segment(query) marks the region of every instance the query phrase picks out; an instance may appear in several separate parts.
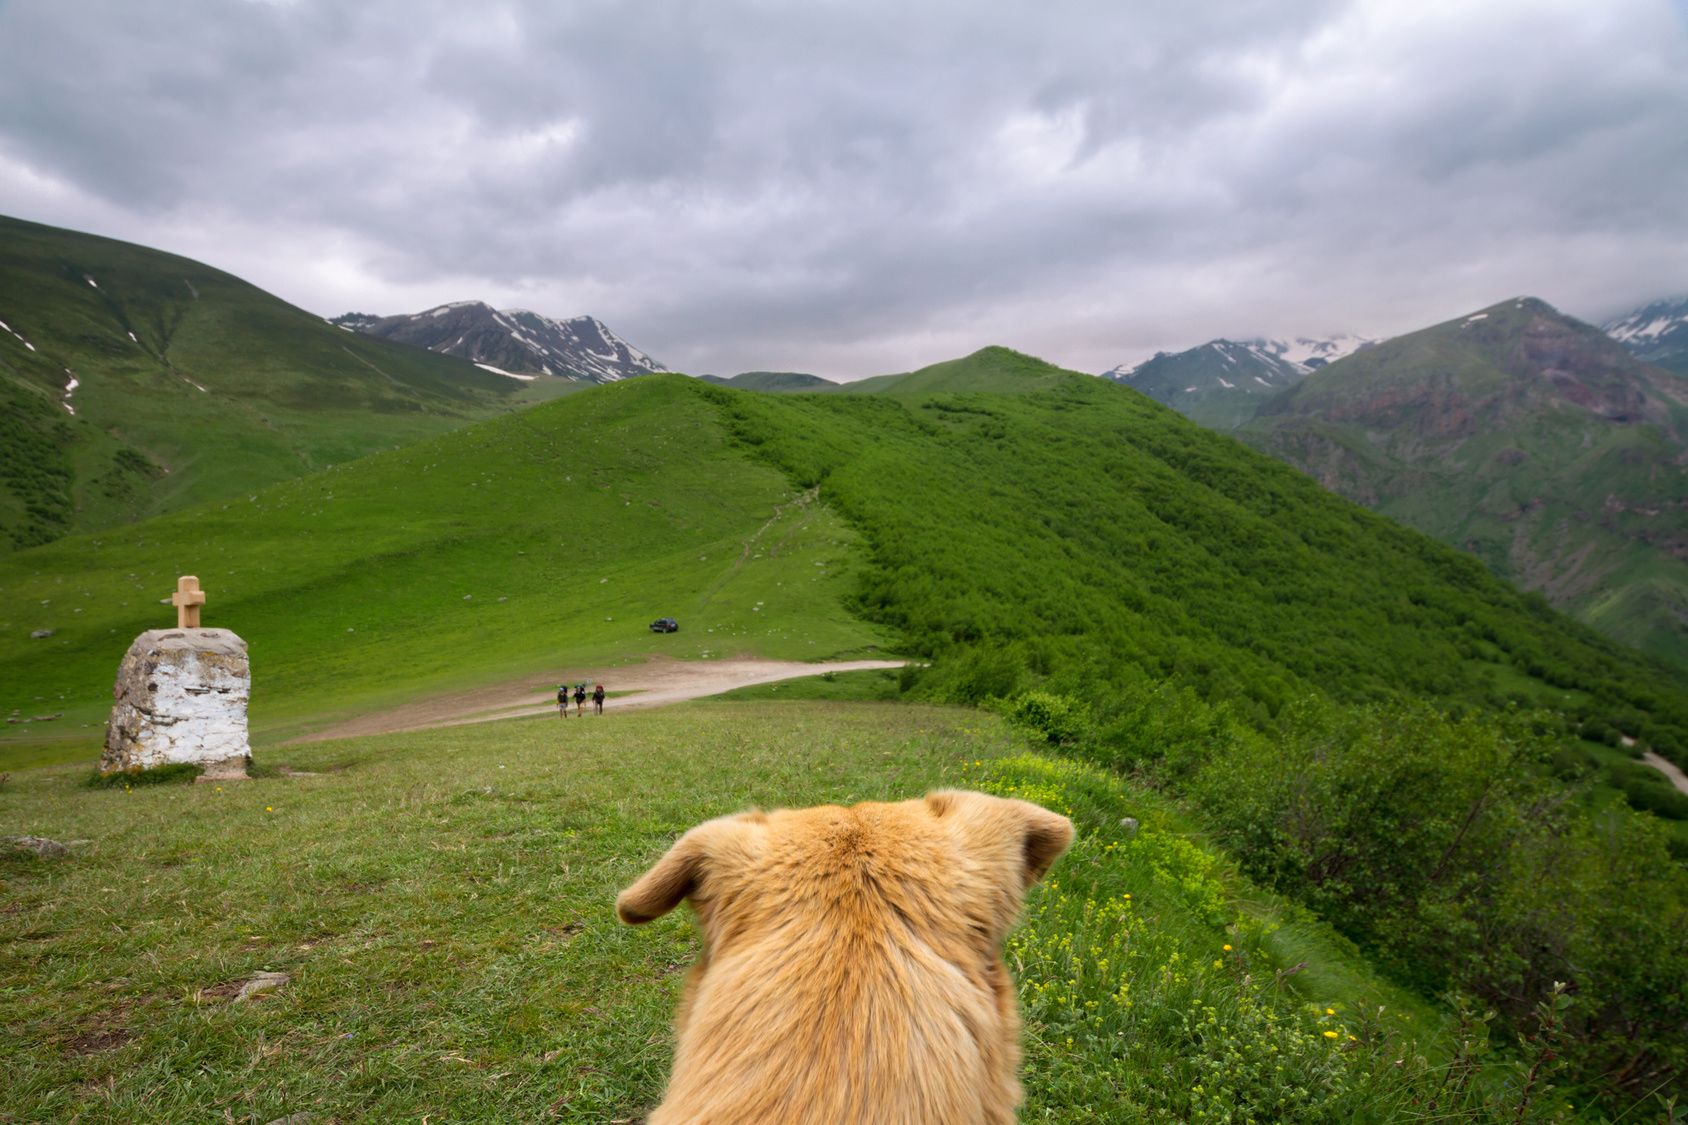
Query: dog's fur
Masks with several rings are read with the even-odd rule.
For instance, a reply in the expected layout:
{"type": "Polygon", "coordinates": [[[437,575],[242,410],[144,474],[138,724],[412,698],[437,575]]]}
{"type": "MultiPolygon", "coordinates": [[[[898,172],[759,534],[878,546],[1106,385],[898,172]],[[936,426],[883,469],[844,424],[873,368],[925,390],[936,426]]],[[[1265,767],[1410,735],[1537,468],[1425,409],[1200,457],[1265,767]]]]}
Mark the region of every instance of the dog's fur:
{"type": "Polygon", "coordinates": [[[617,901],[618,916],[630,925],[651,921],[689,898],[703,932],[704,948],[686,983],[677,1018],[677,1055],[665,1099],[648,1125],[822,1124],[977,1125],[1012,1122],[1021,1099],[1017,1007],[1000,948],[1029,888],[1070,845],[1074,832],[1070,820],[1027,802],[962,791],[938,791],[921,800],[742,814],[709,821],[689,831],[617,901]]]}

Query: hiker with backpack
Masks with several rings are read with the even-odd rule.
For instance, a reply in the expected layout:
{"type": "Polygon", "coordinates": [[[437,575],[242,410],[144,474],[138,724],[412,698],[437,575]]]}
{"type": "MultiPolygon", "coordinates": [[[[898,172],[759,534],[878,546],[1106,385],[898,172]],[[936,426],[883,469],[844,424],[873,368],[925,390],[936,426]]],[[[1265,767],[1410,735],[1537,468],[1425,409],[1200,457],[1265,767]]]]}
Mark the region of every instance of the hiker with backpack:
{"type": "Polygon", "coordinates": [[[581,682],[576,685],[574,693],[574,699],[577,710],[577,716],[583,717],[584,709],[584,704],[586,697],[586,686],[585,682],[581,682]]]}
{"type": "Polygon", "coordinates": [[[592,694],[592,698],[595,706],[595,713],[601,716],[603,712],[604,701],[606,693],[604,686],[600,683],[595,684],[592,694]]]}
{"type": "Polygon", "coordinates": [[[557,701],[559,717],[566,720],[568,714],[569,690],[568,685],[564,684],[559,684],[557,690],[557,701]]]}

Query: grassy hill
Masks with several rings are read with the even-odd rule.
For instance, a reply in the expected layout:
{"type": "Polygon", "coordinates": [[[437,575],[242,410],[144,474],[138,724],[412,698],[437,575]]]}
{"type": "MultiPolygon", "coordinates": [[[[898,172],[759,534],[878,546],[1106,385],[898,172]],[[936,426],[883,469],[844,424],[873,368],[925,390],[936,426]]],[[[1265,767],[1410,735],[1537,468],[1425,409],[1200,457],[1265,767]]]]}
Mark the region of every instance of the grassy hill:
{"type": "Polygon", "coordinates": [[[98,724],[120,647],[139,629],[170,620],[157,606],[178,573],[198,573],[212,597],[209,619],[250,635],[268,678],[253,707],[259,725],[469,680],[541,672],[563,651],[634,657],[654,644],[721,653],[727,643],[770,656],[826,656],[896,639],[921,655],[943,659],[933,681],[962,699],[1005,696],[1031,677],[1098,685],[1170,677],[1267,718],[1309,689],[1356,701],[1403,694],[1488,707],[1549,701],[1680,754],[1688,707],[1680,679],[1541,608],[1464,556],[1328,494],[1307,479],[1128,391],[999,349],[902,377],[897,394],[753,395],[666,375],[587,393],[233,500],[0,558],[6,613],[0,624],[0,711],[65,710],[66,722],[98,724]],[[914,386],[960,382],[974,366],[984,382],[1021,393],[919,395],[914,386]],[[665,613],[688,619],[677,641],[647,637],[643,624],[665,613]]]}
{"type": "Polygon", "coordinates": [[[23,546],[147,517],[217,497],[236,495],[449,429],[519,404],[522,384],[458,360],[347,333],[226,273],[180,257],[109,239],[0,217],[0,391],[0,546],[23,546]]]}
{"type": "MultiPolygon", "coordinates": [[[[758,395],[664,374],[604,387],[314,475],[114,532],[74,537],[0,558],[0,708],[18,718],[62,711],[62,719],[5,727],[0,761],[92,759],[116,662],[135,631],[170,619],[158,602],[178,573],[198,573],[212,597],[206,621],[234,628],[250,642],[257,677],[252,713],[260,747],[334,717],[454,689],[664,653],[824,657],[879,648],[914,653],[932,664],[898,677],[898,695],[997,707],[1068,754],[1105,767],[1082,786],[1128,771],[1183,794],[1255,879],[1320,911],[1402,982],[1428,994],[1460,990],[1495,1008],[1522,1051],[1552,1028],[1533,1012],[1553,979],[1576,983],[1575,1080],[1616,1100],[1679,1080],[1688,1052],[1683,1036],[1688,900],[1664,824],[1600,802],[1584,745],[1629,734],[1681,760],[1688,724],[1683,677],[1572,622],[1493,576],[1478,561],[1331,494],[1306,477],[1123,388],[996,348],[894,381],[888,393],[758,395]],[[644,624],[663,613],[682,618],[683,633],[658,638],[644,624]]],[[[1137,1072],[1087,1056],[1050,1083],[1091,1096],[1137,1072]]],[[[1163,1022],[1153,1034],[1173,1055],[1204,1032],[1163,1022]]],[[[1086,994],[1048,1023],[1077,1039],[1086,994]]],[[[1050,934],[1072,933],[1076,915],[1055,914],[1050,934]]]]}
{"type": "Polygon", "coordinates": [[[63,711],[63,720],[9,729],[75,745],[99,740],[115,660],[140,629],[173,625],[173,611],[158,604],[180,573],[196,573],[209,593],[205,622],[232,628],[248,639],[259,678],[251,709],[256,730],[269,732],[340,711],[532,675],[543,681],[565,662],[623,660],[654,652],[691,658],[747,652],[809,660],[874,647],[885,632],[849,615],[840,602],[850,586],[854,532],[775,471],[745,458],[687,377],[661,375],[579,395],[232,500],[0,557],[0,712],[22,717],[63,711]],[[669,614],[683,619],[681,634],[653,636],[647,622],[669,614]]]}
{"type": "Polygon", "coordinates": [[[1039,359],[999,347],[992,347],[959,359],[937,363],[911,372],[873,377],[838,385],[837,392],[850,395],[881,394],[905,397],[947,393],[992,393],[1021,394],[1053,388],[1067,382],[1072,374],[1039,359]]]}
{"type": "Polygon", "coordinates": [[[810,374],[797,372],[751,371],[728,377],[707,375],[699,377],[708,382],[740,389],[773,392],[810,392],[834,389],[836,385],[829,380],[810,374]]]}
{"type": "Polygon", "coordinates": [[[1623,642],[1688,668],[1688,467],[1688,379],[1639,362],[1599,330],[1562,316],[1540,301],[1520,299],[1381,344],[1343,359],[1270,401],[1239,434],[1354,500],[1477,555],[1494,570],[1623,642]]]}

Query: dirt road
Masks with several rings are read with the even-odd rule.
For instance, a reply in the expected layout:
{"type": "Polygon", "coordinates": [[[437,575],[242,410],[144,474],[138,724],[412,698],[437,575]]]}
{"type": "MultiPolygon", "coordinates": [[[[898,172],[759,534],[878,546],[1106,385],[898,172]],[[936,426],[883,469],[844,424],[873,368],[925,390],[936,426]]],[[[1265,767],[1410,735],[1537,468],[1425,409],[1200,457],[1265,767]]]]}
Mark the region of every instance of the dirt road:
{"type": "Polygon", "coordinates": [[[291,741],[308,742],[389,733],[554,713],[556,684],[603,681],[610,691],[637,693],[608,700],[605,714],[630,708],[656,706],[718,694],[739,687],[843,671],[900,668],[904,662],[879,660],[812,663],[749,659],[709,661],[680,661],[661,658],[608,670],[572,669],[466,692],[433,696],[402,708],[359,716],[291,741]]]}
{"type": "Polygon", "coordinates": [[[1664,773],[1679,792],[1688,795],[1688,775],[1669,761],[1652,751],[1648,751],[1643,754],[1643,761],[1664,773]]]}

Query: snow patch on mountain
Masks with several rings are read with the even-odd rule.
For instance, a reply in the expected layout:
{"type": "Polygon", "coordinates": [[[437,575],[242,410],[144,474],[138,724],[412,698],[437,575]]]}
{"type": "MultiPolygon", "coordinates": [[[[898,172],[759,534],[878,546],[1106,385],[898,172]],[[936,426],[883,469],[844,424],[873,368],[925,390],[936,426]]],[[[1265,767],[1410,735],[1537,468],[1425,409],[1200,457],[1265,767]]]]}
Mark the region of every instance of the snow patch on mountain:
{"type": "MultiPolygon", "coordinates": [[[[1276,387],[1295,381],[1314,370],[1371,345],[1375,341],[1348,334],[1340,334],[1328,338],[1254,339],[1239,341],[1218,339],[1180,353],[1157,352],[1154,356],[1134,364],[1122,364],[1102,374],[1113,381],[1131,383],[1147,370],[1160,368],[1172,361],[1192,363],[1197,355],[1211,351],[1231,370],[1246,371],[1264,385],[1276,387]]],[[[1219,380],[1227,389],[1235,389],[1235,385],[1219,380]]]]}
{"type": "Polygon", "coordinates": [[[489,364],[476,362],[475,366],[496,374],[502,375],[522,381],[533,381],[537,376],[511,372],[489,364]]]}
{"type": "Polygon", "coordinates": [[[1655,301],[1624,315],[1608,321],[1600,327],[1638,358],[1646,362],[1688,374],[1688,296],[1655,301]]]}

